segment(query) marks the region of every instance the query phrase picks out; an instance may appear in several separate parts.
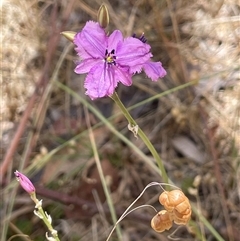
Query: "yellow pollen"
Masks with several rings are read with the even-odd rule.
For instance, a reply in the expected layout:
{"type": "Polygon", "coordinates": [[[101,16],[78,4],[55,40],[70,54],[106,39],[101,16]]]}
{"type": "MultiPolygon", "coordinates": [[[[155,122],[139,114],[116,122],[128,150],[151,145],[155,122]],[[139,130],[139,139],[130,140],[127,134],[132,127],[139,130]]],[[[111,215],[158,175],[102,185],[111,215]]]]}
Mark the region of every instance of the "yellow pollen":
{"type": "Polygon", "coordinates": [[[112,56],[108,56],[106,59],[107,62],[110,63],[114,61],[113,57],[112,56]]]}

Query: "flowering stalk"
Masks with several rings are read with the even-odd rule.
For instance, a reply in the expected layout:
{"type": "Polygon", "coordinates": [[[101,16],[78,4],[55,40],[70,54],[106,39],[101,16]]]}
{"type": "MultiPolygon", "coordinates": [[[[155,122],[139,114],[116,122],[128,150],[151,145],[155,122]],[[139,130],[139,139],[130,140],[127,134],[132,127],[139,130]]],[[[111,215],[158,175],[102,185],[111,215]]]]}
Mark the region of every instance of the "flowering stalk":
{"type": "Polygon", "coordinates": [[[119,98],[116,92],[115,91],[111,97],[114,101],[119,107],[126,118],[128,120],[130,128],[128,129],[132,128],[134,131],[134,135],[139,135],[140,139],[141,138],[148,148],[150,152],[151,152],[157,163],[161,173],[160,173],[163,179],[163,182],[168,183],[168,177],[165,169],[161,159],[156,150],[148,138],[145,134],[137,124],[123,104],[119,98]]]}
{"type": "Polygon", "coordinates": [[[166,75],[166,71],[162,66],[161,62],[156,62],[152,61],[151,47],[143,34],[138,38],[135,34],[131,37],[124,38],[120,30],[116,30],[109,35],[105,30],[109,22],[109,15],[106,6],[102,5],[99,10],[98,15],[98,22],[88,21],[81,31],[69,37],[69,32],[62,32],[64,36],[75,44],[75,50],[79,56],[79,60],[75,69],[75,73],[80,74],[88,73],[87,74],[84,84],[87,94],[92,100],[108,96],[112,98],[120,108],[129,122],[129,128],[136,136],[139,135],[151,152],[157,163],[164,181],[168,184],[168,178],[161,159],[153,146],[145,134],[138,126],[116,94],[115,90],[118,86],[119,82],[126,86],[132,85],[132,76],[143,71],[152,81],[156,81],[166,75]]]}
{"type": "Polygon", "coordinates": [[[46,236],[47,240],[52,241],[59,241],[57,230],[55,230],[52,226],[52,219],[51,217],[47,212],[43,210],[42,205],[42,200],[38,200],[36,197],[36,193],[34,185],[32,183],[28,178],[28,177],[21,173],[17,171],[14,173],[17,179],[22,187],[30,196],[36,205],[35,206],[36,210],[34,210],[34,214],[43,220],[43,221],[49,230],[52,236],[53,237],[50,237],[48,236],[48,232],[46,232],[46,236]]]}

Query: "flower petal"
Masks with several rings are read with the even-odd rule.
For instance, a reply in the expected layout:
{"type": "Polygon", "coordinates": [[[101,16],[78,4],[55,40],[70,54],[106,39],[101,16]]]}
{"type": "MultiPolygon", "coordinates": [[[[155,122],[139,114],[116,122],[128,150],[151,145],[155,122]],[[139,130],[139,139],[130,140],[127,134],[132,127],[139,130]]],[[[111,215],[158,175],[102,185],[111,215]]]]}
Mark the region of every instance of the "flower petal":
{"type": "Polygon", "coordinates": [[[144,72],[145,70],[146,75],[154,81],[156,81],[159,79],[157,78],[162,78],[166,75],[166,71],[162,66],[161,62],[152,62],[150,61],[146,63],[143,66],[144,72]]]}
{"type": "Polygon", "coordinates": [[[115,74],[115,79],[116,79],[126,86],[131,86],[132,84],[132,75],[129,73],[127,68],[124,69],[124,68],[114,66],[115,74]]]}
{"type": "MultiPolygon", "coordinates": [[[[149,51],[150,50],[150,46],[149,45],[142,42],[138,39],[137,38],[129,37],[124,40],[124,41],[119,47],[117,54],[117,63],[118,63],[122,66],[127,66],[131,67],[131,72],[136,72],[136,70],[134,70],[134,66],[141,66],[142,65],[148,61],[152,55],[149,51]]],[[[139,67],[137,68],[139,71],[139,67]]]]}
{"type": "Polygon", "coordinates": [[[119,44],[123,43],[123,37],[122,33],[118,30],[115,30],[108,38],[108,43],[107,45],[109,52],[113,49],[117,52],[115,52],[116,56],[118,54],[117,51],[119,44]]]}
{"type": "Polygon", "coordinates": [[[75,71],[75,73],[79,74],[88,73],[95,65],[103,63],[103,60],[99,59],[95,59],[91,58],[89,59],[83,60],[78,63],[77,64],[77,65],[74,71],[75,71]]]}
{"type": "Polygon", "coordinates": [[[91,99],[95,99],[103,97],[112,95],[114,91],[117,86],[118,82],[115,78],[115,73],[113,68],[109,67],[106,63],[102,63],[93,67],[88,74],[85,81],[84,86],[87,90],[86,93],[91,99]]]}
{"type": "Polygon", "coordinates": [[[73,42],[77,47],[75,48],[79,56],[83,59],[90,58],[88,57],[97,58],[102,58],[104,57],[107,45],[107,37],[104,29],[100,27],[99,23],[94,22],[92,21],[88,21],[82,31],[76,34],[73,42]]]}

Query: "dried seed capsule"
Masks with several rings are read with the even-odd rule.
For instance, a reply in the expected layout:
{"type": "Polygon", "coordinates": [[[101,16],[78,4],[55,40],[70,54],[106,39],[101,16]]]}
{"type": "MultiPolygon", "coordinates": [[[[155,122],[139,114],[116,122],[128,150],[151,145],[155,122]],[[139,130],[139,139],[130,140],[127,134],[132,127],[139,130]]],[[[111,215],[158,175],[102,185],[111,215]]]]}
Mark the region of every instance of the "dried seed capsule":
{"type": "Polygon", "coordinates": [[[190,220],[191,214],[191,207],[188,199],[181,190],[173,190],[169,192],[168,191],[164,191],[159,197],[159,201],[165,208],[168,212],[172,212],[173,214],[173,219],[176,224],[182,224],[186,225],[189,220],[190,220]]]}
{"type": "Polygon", "coordinates": [[[173,211],[173,219],[176,224],[181,225],[186,225],[190,219],[191,217],[191,209],[187,209],[184,213],[180,213],[176,210],[173,211]]]}
{"type": "Polygon", "coordinates": [[[164,232],[165,230],[169,230],[172,226],[172,221],[173,219],[172,214],[165,210],[162,210],[159,212],[152,218],[151,223],[151,227],[157,232],[164,232]]]}

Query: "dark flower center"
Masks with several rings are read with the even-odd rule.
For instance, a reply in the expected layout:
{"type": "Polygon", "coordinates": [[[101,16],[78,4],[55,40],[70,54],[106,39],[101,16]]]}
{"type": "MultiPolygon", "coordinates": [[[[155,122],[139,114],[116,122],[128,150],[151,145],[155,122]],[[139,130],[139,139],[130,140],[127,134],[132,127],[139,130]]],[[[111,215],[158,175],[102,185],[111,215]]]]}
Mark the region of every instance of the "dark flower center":
{"type": "Polygon", "coordinates": [[[104,58],[106,62],[107,63],[111,65],[116,65],[115,59],[116,60],[115,52],[114,48],[113,50],[110,51],[112,52],[108,52],[107,48],[106,50],[105,54],[105,58],[104,58]]]}

